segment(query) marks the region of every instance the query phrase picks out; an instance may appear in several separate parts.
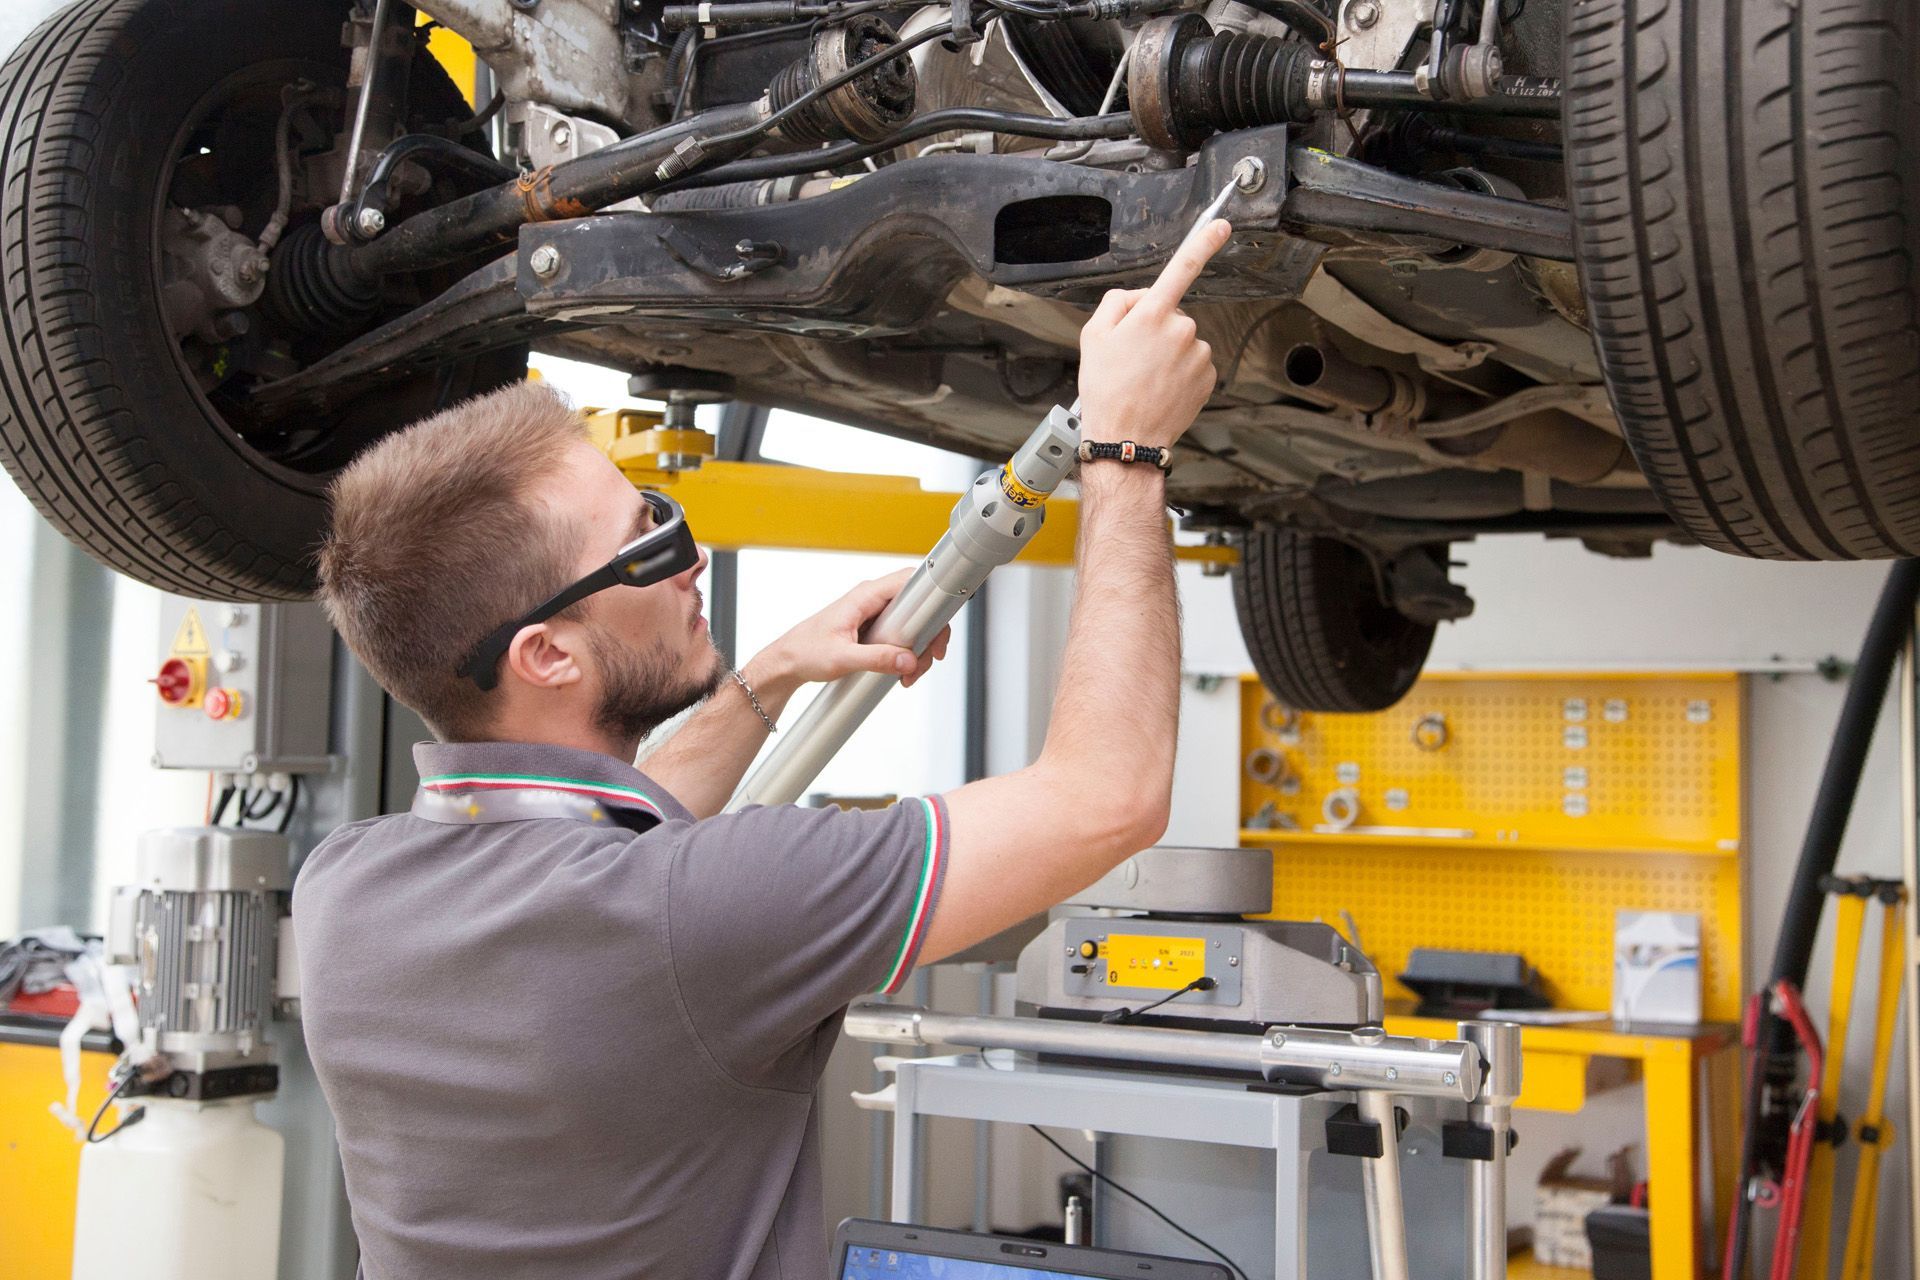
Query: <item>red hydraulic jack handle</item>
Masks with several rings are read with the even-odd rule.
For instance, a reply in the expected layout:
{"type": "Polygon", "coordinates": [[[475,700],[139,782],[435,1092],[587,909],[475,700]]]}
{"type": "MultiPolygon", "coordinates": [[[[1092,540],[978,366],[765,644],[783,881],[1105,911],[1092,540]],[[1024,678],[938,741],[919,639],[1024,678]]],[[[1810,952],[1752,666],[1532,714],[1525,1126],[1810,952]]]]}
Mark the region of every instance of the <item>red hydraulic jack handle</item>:
{"type": "MultiPolygon", "coordinates": [[[[1768,1280],[1791,1280],[1807,1191],[1807,1180],[1818,1126],[1817,1115],[1824,1058],[1821,1043],[1794,984],[1782,979],[1771,988],[1775,1014],[1788,1023],[1808,1060],[1808,1085],[1792,1122],[1781,1181],[1760,1181],[1753,1190],[1753,1203],[1762,1207],[1779,1207],[1779,1219],[1768,1280]]],[[[1759,1070],[1758,1033],[1763,995],[1758,993],[1750,1000],[1743,1023],[1743,1045],[1749,1055],[1749,1072],[1759,1070]]],[[[1731,1274],[1735,1251],[1729,1238],[1722,1280],[1738,1280],[1731,1274]]]]}

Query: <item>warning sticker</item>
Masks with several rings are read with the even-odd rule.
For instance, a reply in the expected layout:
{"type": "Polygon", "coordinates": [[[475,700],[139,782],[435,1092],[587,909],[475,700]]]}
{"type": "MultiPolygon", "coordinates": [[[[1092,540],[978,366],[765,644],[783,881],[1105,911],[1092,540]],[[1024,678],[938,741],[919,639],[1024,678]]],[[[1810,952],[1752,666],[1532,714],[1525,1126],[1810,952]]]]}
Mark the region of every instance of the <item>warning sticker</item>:
{"type": "Polygon", "coordinates": [[[207,637],[195,607],[189,606],[174,636],[170,650],[170,655],[178,657],[207,656],[209,652],[207,637]]]}

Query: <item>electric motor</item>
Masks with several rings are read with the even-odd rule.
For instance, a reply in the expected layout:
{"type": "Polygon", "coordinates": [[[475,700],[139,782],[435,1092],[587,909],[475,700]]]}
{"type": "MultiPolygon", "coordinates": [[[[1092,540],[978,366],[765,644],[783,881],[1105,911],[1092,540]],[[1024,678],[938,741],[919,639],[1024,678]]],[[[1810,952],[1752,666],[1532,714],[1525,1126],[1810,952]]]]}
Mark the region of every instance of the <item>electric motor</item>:
{"type": "Polygon", "coordinates": [[[137,881],[116,891],[108,940],[111,961],[133,965],[142,1046],[163,1061],[163,1070],[143,1072],[144,1091],[201,1100],[274,1091],[278,1074],[264,1032],[273,1012],[279,925],[290,883],[288,840],[274,833],[221,827],[159,829],[143,834],[139,844],[137,881]]]}

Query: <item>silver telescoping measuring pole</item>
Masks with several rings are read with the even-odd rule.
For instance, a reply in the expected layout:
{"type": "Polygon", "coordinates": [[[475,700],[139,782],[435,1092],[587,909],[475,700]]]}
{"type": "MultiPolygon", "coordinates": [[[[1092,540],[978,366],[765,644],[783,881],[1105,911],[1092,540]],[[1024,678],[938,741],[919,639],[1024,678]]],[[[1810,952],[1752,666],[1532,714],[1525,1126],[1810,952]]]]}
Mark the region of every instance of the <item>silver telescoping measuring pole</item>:
{"type": "MultiPolygon", "coordinates": [[[[1053,408],[999,472],[984,474],[956,502],[946,532],[898,593],[862,634],[866,642],[896,645],[921,654],[972,597],[993,570],[1013,560],[1042,527],[1045,502],[1075,464],[1079,425],[1077,399],[1072,409],[1053,408]]],[[[729,813],[751,805],[793,804],[900,679],[894,674],[863,672],[841,678],[824,689],[725,806],[729,813]]]]}

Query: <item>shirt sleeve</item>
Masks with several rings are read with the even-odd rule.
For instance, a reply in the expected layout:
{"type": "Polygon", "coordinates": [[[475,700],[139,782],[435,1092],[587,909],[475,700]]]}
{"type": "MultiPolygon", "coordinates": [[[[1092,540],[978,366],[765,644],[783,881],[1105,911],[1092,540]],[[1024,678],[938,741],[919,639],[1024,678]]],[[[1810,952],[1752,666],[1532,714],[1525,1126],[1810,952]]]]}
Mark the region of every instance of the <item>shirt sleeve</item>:
{"type": "Polygon", "coordinates": [[[667,914],[670,952],[684,1008],[695,1032],[722,1071],[749,1086],[811,1088],[816,1043],[822,1030],[860,995],[897,991],[914,965],[941,888],[949,843],[945,805],[938,797],[909,800],[878,811],[761,806],[692,823],[679,843],[669,872],[667,914]]]}

